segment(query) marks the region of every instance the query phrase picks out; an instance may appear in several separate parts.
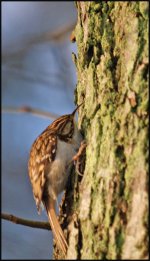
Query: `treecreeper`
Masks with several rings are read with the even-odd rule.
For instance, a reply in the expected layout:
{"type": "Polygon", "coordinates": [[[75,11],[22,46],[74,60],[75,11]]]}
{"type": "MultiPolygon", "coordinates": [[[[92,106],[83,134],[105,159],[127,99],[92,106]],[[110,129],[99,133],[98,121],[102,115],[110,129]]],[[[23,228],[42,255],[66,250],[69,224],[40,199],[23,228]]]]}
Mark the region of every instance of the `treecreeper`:
{"type": "Polygon", "coordinates": [[[28,166],[29,175],[33,191],[33,194],[39,214],[41,211],[41,204],[43,204],[46,210],[53,234],[55,238],[57,246],[66,254],[68,245],[61,227],[58,221],[55,208],[56,203],[58,195],[65,189],[66,185],[72,166],[73,162],[73,158],[77,153],[81,143],[82,139],[80,132],[77,127],[75,120],[75,113],[83,103],[82,103],[70,114],[61,116],[50,124],[37,138],[34,142],[31,148],[30,153],[29,159],[28,166]]]}

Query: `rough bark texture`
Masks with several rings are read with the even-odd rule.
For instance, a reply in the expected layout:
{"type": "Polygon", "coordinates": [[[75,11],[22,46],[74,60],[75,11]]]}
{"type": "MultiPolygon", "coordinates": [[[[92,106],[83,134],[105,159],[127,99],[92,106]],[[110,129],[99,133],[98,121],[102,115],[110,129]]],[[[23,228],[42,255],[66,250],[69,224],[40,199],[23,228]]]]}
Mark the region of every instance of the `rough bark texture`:
{"type": "Polygon", "coordinates": [[[66,225],[69,244],[67,259],[148,259],[148,253],[148,2],[132,2],[99,1],[95,2],[77,2],[78,20],[75,32],[75,36],[78,48],[78,56],[73,55],[77,70],[78,81],[75,95],[77,103],[85,102],[79,114],[79,123],[87,143],[85,169],[83,177],[73,176],[67,192],[67,197],[62,210],[66,212],[66,225]]]}

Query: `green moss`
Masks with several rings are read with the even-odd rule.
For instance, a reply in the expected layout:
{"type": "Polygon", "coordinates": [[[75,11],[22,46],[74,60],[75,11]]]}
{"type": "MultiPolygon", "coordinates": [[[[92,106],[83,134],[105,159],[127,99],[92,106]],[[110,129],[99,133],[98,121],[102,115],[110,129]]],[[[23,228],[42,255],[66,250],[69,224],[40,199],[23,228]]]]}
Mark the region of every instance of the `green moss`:
{"type": "Polygon", "coordinates": [[[108,1],[108,3],[107,3],[109,7],[109,12],[111,12],[111,11],[114,7],[115,3],[112,1],[108,1]]]}
{"type": "Polygon", "coordinates": [[[93,185],[93,189],[91,207],[92,207],[91,212],[91,217],[92,223],[96,226],[98,226],[104,222],[105,208],[104,191],[102,187],[103,182],[102,177],[100,181],[99,180],[95,174],[95,180],[93,185]],[[101,195],[101,197],[98,197],[98,195],[101,195]]]}
{"type": "Polygon", "coordinates": [[[143,87],[140,94],[138,96],[138,111],[139,115],[143,115],[147,113],[148,113],[149,102],[148,95],[148,89],[147,83],[146,85],[144,80],[143,84],[144,83],[142,87],[143,87]],[[146,86],[147,88],[145,88],[146,86]]]}
{"type": "Polygon", "coordinates": [[[72,52],[72,59],[74,63],[76,66],[77,68],[77,58],[76,54],[72,52]]]}
{"type": "Polygon", "coordinates": [[[140,17],[138,20],[139,21],[138,26],[139,33],[138,42],[138,47],[137,56],[136,60],[137,59],[136,63],[142,62],[143,58],[144,55],[145,57],[145,53],[148,58],[147,51],[149,50],[147,49],[148,43],[148,35],[145,29],[146,27],[147,29],[147,21],[140,17]]]}
{"type": "Polygon", "coordinates": [[[84,35],[83,28],[82,29],[81,24],[78,23],[76,26],[75,30],[75,34],[76,40],[77,42],[81,42],[82,43],[84,35]]]}
{"type": "Polygon", "coordinates": [[[101,9],[101,5],[102,4],[99,3],[95,4],[93,8],[95,12],[99,12],[101,9]]]}
{"type": "Polygon", "coordinates": [[[93,243],[91,239],[94,239],[94,233],[93,228],[94,228],[90,221],[88,222],[82,222],[83,239],[83,246],[81,254],[81,259],[94,259],[93,247],[93,243]],[[84,244],[85,240],[84,241],[84,236],[86,240],[86,244],[84,244]],[[87,247],[88,244],[88,249],[87,247]]]}
{"type": "Polygon", "coordinates": [[[103,2],[102,12],[103,14],[107,13],[109,8],[107,3],[103,2]]]}
{"type": "Polygon", "coordinates": [[[139,1],[139,9],[142,15],[145,19],[148,19],[149,6],[148,1],[139,1]]]}
{"type": "Polygon", "coordinates": [[[117,233],[116,231],[116,238],[117,252],[117,256],[120,257],[121,257],[122,248],[124,241],[124,234],[122,230],[121,229],[118,229],[117,233]]]}
{"type": "Polygon", "coordinates": [[[113,51],[114,43],[114,34],[113,30],[112,21],[111,23],[108,17],[104,18],[103,19],[103,24],[105,24],[103,33],[102,38],[101,44],[103,49],[103,52],[110,53],[111,53],[112,49],[113,51]]]}
{"type": "Polygon", "coordinates": [[[126,186],[125,187],[125,197],[127,200],[127,201],[131,199],[132,193],[132,188],[134,181],[136,178],[137,172],[138,174],[140,170],[141,172],[146,171],[146,170],[144,166],[145,162],[144,157],[145,153],[143,153],[145,149],[145,142],[143,141],[146,141],[147,133],[145,129],[141,129],[138,133],[137,139],[137,143],[132,152],[132,156],[131,154],[128,158],[128,167],[126,168],[125,177],[126,186]]]}
{"type": "Polygon", "coordinates": [[[77,104],[77,99],[78,101],[77,97],[78,95],[77,91],[77,88],[75,88],[74,93],[74,103],[77,104]]]}

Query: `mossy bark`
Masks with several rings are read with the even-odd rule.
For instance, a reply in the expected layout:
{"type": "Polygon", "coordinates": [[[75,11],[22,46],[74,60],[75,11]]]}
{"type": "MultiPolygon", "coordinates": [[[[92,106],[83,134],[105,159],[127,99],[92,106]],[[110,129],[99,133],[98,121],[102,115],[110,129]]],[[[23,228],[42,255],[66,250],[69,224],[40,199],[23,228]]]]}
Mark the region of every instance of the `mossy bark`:
{"type": "Polygon", "coordinates": [[[68,194],[72,192],[71,196],[66,198],[67,228],[69,247],[66,259],[148,259],[148,253],[148,2],[140,1],[136,2],[132,1],[122,2],[109,1],[85,2],[76,2],[78,14],[78,21],[74,32],[78,49],[78,55],[73,57],[77,70],[78,81],[75,95],[78,105],[84,100],[84,104],[79,113],[79,126],[82,130],[87,143],[85,168],[83,177],[80,183],[77,176],[72,177],[71,189],[66,190],[68,194]]]}

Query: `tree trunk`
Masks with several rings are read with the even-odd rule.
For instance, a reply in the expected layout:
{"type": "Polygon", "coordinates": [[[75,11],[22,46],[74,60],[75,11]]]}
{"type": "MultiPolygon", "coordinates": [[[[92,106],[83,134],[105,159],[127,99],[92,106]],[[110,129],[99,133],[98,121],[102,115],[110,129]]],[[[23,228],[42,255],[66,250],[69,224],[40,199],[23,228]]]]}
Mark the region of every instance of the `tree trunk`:
{"type": "MultiPolygon", "coordinates": [[[[135,2],[131,1],[125,2],[106,1],[88,2],[77,2],[78,20],[75,32],[75,36],[78,48],[78,56],[73,55],[77,70],[78,81],[75,95],[78,104],[84,101],[79,113],[79,125],[82,130],[87,144],[84,176],[72,175],[72,180],[67,190],[66,197],[62,210],[68,215],[64,218],[66,225],[69,247],[66,259],[148,259],[148,78],[148,2],[141,1],[135,2]]],[[[54,257],[58,258],[56,252],[54,257]]]]}

